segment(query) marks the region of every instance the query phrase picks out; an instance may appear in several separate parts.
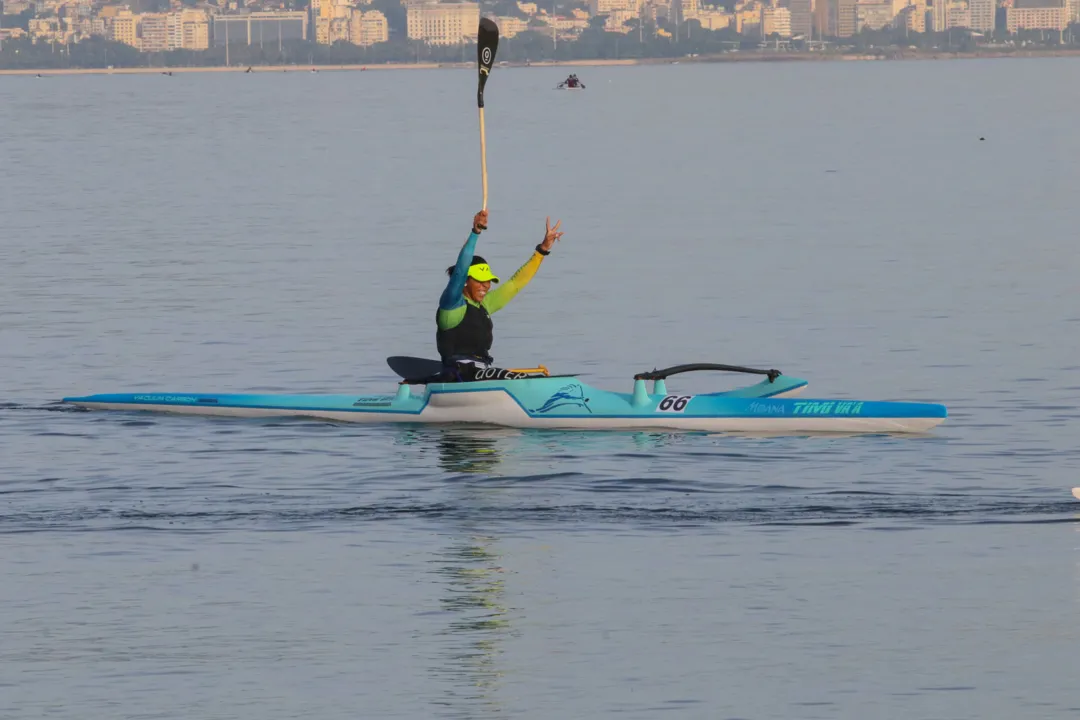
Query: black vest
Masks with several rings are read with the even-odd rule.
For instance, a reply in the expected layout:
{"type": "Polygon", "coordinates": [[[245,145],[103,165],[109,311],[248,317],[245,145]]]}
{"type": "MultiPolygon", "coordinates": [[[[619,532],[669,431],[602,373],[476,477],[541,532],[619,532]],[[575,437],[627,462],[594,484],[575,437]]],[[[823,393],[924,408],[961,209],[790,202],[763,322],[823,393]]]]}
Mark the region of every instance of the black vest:
{"type": "Polygon", "coordinates": [[[450,364],[456,359],[475,359],[489,364],[494,361],[489,354],[493,341],[493,323],[486,309],[467,302],[464,319],[457,326],[448,330],[438,329],[436,336],[437,348],[444,363],[450,364]]]}

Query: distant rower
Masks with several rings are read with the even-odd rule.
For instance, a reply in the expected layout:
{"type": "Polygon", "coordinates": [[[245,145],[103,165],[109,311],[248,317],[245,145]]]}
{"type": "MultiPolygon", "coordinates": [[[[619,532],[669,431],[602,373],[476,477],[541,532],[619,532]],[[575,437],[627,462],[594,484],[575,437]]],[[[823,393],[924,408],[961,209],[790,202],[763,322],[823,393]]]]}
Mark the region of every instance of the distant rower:
{"type": "Polygon", "coordinates": [[[583,83],[579,79],[576,74],[571,74],[566,80],[561,83],[559,87],[575,88],[579,88],[584,89],[585,87],[583,83]]]}

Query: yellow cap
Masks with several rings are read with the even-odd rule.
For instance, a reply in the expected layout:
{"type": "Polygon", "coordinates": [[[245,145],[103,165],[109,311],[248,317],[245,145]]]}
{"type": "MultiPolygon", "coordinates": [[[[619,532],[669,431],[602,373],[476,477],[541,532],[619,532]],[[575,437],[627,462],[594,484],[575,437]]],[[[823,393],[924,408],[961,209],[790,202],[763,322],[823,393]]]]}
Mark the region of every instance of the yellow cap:
{"type": "Polygon", "coordinates": [[[471,265],[469,268],[468,276],[479,282],[484,282],[491,281],[495,283],[499,283],[499,278],[494,275],[491,270],[489,265],[485,263],[471,265]]]}

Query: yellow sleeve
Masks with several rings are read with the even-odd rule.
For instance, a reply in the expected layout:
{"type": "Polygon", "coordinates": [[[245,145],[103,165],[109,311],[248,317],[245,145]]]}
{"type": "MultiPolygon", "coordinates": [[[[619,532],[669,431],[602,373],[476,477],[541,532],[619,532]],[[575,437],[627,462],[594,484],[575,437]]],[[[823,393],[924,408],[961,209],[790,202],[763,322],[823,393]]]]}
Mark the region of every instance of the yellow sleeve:
{"type": "Polygon", "coordinates": [[[515,295],[530,282],[542,263],[544,256],[535,250],[529,260],[517,270],[509,280],[487,293],[482,303],[488,313],[492,314],[505,307],[515,295]]]}

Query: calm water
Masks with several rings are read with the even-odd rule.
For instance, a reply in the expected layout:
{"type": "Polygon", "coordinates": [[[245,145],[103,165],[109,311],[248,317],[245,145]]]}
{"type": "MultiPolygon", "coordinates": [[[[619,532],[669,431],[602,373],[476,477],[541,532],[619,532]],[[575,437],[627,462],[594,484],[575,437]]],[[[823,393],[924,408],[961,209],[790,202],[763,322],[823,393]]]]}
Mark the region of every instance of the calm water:
{"type": "MultiPolygon", "coordinates": [[[[247,421],[71,412],[54,405],[64,395],[127,390],[383,392],[396,382],[383,360],[390,354],[432,355],[435,301],[481,199],[473,71],[0,78],[0,718],[538,718],[616,716],[631,718],[1075,718],[1080,712],[1074,674],[1080,663],[1080,507],[1069,495],[1080,459],[1080,305],[1076,299],[1080,99],[1068,92],[1078,61],[1062,60],[580,68],[587,92],[554,92],[567,69],[497,69],[486,91],[492,223],[480,251],[505,277],[542,237],[544,217],[561,218],[567,234],[530,287],[497,317],[496,354],[503,365],[544,364],[605,387],[629,390],[633,372],[681,362],[708,361],[770,366],[810,380],[814,396],[944,401],[952,416],[927,437],[785,438],[348,426],[302,421],[247,421]]],[[[673,380],[672,390],[734,385],[739,377],[673,380]]]]}

